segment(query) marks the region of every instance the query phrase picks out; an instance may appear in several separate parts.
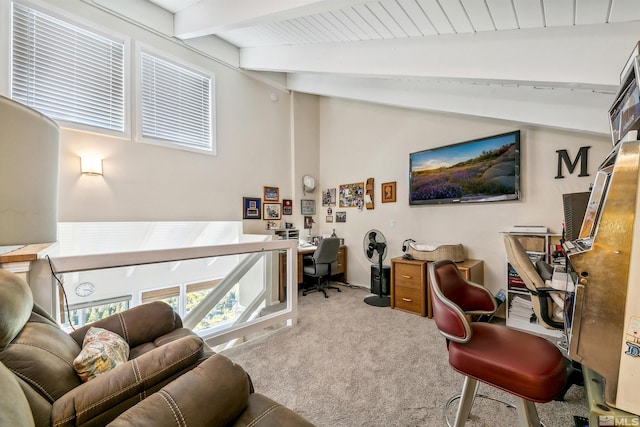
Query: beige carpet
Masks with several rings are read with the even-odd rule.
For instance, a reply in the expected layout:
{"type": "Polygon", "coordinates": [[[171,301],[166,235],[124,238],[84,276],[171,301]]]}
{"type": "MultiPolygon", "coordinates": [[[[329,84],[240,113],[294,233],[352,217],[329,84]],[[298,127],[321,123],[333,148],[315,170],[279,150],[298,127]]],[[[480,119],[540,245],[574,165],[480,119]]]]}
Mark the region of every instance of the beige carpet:
{"type": "MultiPolygon", "coordinates": [[[[461,390],[462,376],[449,369],[444,338],[440,336],[432,320],[396,310],[369,306],[362,301],[368,292],[341,286],[342,293],[331,289],[328,300],[316,292],[299,298],[299,321],[296,326],[287,327],[223,352],[246,369],[253,379],[256,391],[267,395],[299,413],[320,427],[357,426],[446,426],[444,406],[447,400],[461,390]]],[[[542,422],[548,427],[573,427],[573,415],[587,416],[584,388],[573,386],[562,401],[536,405],[542,422]]],[[[489,399],[476,399],[468,427],[512,427],[516,425],[515,411],[489,399]]],[[[479,392],[499,399],[512,401],[511,396],[482,384],[479,392]]],[[[447,415],[452,421],[455,410],[453,406],[447,415]]]]}

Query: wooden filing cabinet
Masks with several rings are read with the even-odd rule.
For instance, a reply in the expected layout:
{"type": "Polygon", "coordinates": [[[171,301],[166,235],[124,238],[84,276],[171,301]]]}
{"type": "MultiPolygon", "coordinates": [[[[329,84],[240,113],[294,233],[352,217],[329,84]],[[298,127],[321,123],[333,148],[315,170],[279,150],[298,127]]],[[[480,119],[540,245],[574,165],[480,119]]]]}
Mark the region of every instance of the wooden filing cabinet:
{"type": "MultiPolygon", "coordinates": [[[[402,310],[431,318],[432,314],[431,300],[428,287],[428,266],[431,262],[418,260],[410,260],[400,257],[391,259],[391,295],[390,304],[391,308],[402,310]]],[[[483,270],[483,261],[468,259],[464,261],[456,264],[461,273],[466,279],[479,284],[483,284],[484,271],[483,270]]]]}
{"type": "Polygon", "coordinates": [[[391,261],[391,293],[390,304],[391,308],[398,309],[418,314],[422,316],[427,316],[427,262],[418,260],[410,260],[402,258],[393,258],[391,261]]]}

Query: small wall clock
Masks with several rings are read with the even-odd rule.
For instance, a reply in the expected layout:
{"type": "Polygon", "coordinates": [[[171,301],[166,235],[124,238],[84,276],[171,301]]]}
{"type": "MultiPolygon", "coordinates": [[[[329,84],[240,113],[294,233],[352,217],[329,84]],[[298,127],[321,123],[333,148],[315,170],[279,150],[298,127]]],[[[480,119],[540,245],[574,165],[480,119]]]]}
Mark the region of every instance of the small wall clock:
{"type": "Polygon", "coordinates": [[[84,282],[79,284],[75,287],[75,294],[81,297],[86,297],[92,294],[95,290],[95,285],[92,283],[88,282],[84,282]]]}

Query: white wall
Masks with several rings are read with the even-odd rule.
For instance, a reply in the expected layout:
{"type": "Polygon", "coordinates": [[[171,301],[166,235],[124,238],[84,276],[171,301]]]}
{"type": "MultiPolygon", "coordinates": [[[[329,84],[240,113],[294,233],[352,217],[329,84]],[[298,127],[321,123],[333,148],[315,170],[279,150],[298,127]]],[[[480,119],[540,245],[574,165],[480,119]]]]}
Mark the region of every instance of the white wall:
{"type": "Polygon", "coordinates": [[[320,98],[320,170],[322,189],[366,180],[372,176],[375,180],[375,209],[359,211],[355,208],[332,208],[347,212],[347,223],[325,223],[322,211],[320,231],[329,232],[335,227],[338,235],[344,238],[349,248],[348,263],[349,282],[369,287],[370,265],[363,253],[362,242],[365,232],[372,227],[384,232],[390,244],[387,264],[391,257],[402,256],[401,243],[408,238],[423,242],[464,244],[468,257],[485,261],[485,285],[494,292],[505,287],[506,265],[501,233],[513,225],[545,225],[553,232],[560,232],[563,219],[561,194],[588,190],[597,167],[613,147],[609,138],[539,127],[523,126],[517,123],[458,115],[449,115],[390,107],[333,98],[320,98]],[[408,206],[409,153],[509,131],[521,129],[521,189],[523,195],[521,201],[459,205],[408,206]],[[566,148],[573,159],[581,146],[591,146],[589,153],[589,177],[578,177],[579,167],[571,176],[565,168],[565,179],[555,179],[557,168],[557,150],[566,148]],[[381,204],[380,183],[397,181],[397,202],[381,204]]]}
{"type": "MultiPolygon", "coordinates": [[[[79,0],[37,0],[33,3],[49,12],[128,40],[134,53],[136,43],[143,43],[171,57],[181,58],[188,64],[215,74],[216,94],[217,156],[211,156],[135,142],[131,135],[120,138],[66,129],[62,131],[60,144],[59,203],[59,221],[105,221],[242,220],[242,196],[262,198],[263,186],[279,186],[281,198],[292,198],[292,167],[290,127],[290,94],[266,85],[241,71],[199,54],[175,41],[133,25],[79,0]],[[104,177],[80,176],[79,156],[86,153],[103,156],[104,177]],[[273,102],[271,93],[277,94],[278,100],[273,102]]],[[[9,70],[9,0],[0,0],[0,42],[4,43],[0,51],[0,70],[9,70]]],[[[246,232],[263,232],[266,223],[261,220],[244,220],[246,232]]],[[[2,73],[1,93],[8,95],[8,73],[2,73]]],[[[130,95],[130,110],[135,111],[133,101],[136,97],[130,95]]]]}

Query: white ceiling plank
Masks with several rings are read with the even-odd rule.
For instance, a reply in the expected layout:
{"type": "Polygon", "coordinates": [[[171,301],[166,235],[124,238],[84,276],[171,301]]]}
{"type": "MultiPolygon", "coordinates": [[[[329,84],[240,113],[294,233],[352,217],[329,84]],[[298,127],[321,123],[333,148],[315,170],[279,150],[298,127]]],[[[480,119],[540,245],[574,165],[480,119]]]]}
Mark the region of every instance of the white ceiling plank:
{"type": "Polygon", "coordinates": [[[388,11],[386,7],[382,5],[382,1],[378,1],[366,4],[369,9],[382,24],[391,33],[393,37],[398,38],[408,37],[407,32],[399,24],[396,20],[394,16],[388,11]]]}
{"type": "Polygon", "coordinates": [[[602,112],[607,110],[613,96],[591,91],[566,89],[548,90],[539,90],[532,87],[469,84],[439,80],[362,78],[347,76],[321,74],[290,74],[287,79],[289,89],[293,91],[415,109],[450,113],[513,121],[525,124],[609,135],[609,127],[606,116],[602,112]],[[556,114],[559,109],[567,114],[556,114]]]}
{"type": "MultiPolygon", "coordinates": [[[[306,32],[299,31],[297,27],[294,23],[294,21],[285,21],[281,22],[278,22],[264,26],[251,27],[256,29],[261,33],[266,33],[272,37],[276,41],[271,45],[276,44],[310,43],[312,40],[308,38],[308,33],[306,32]]],[[[256,40],[254,44],[260,41],[256,40]]],[[[241,32],[245,30],[238,30],[241,32]]]]}
{"type": "Polygon", "coordinates": [[[544,27],[545,25],[541,2],[538,0],[514,0],[514,5],[520,28],[537,28],[544,27]]]}
{"type": "Polygon", "coordinates": [[[455,31],[447,16],[437,0],[416,0],[436,30],[438,34],[453,34],[455,31]]]}
{"type": "Polygon", "coordinates": [[[414,37],[422,36],[423,35],[414,22],[397,0],[383,0],[379,3],[393,19],[402,29],[405,36],[414,37]]]}
{"type": "Polygon", "coordinates": [[[567,26],[575,24],[574,0],[543,0],[545,20],[547,26],[567,26]]]}
{"type": "Polygon", "coordinates": [[[394,37],[387,27],[379,20],[367,5],[357,5],[352,7],[367,23],[371,27],[372,27],[379,36],[384,39],[389,39],[394,37]]]}
{"type": "Polygon", "coordinates": [[[304,18],[322,35],[332,42],[344,42],[346,41],[344,37],[326,25],[326,20],[322,19],[318,14],[314,14],[304,18]]]}
{"type": "Polygon", "coordinates": [[[495,25],[498,30],[506,30],[518,28],[518,23],[516,17],[514,8],[511,0],[486,0],[490,12],[495,25]]]}
{"type": "Polygon", "coordinates": [[[460,0],[473,27],[477,31],[492,31],[497,30],[484,0],[460,0]]]}
{"type": "Polygon", "coordinates": [[[579,85],[617,87],[619,79],[620,59],[628,57],[629,47],[637,44],[637,35],[640,31],[640,22],[631,22],[623,24],[563,27],[478,33],[432,37],[384,40],[342,44],[333,43],[304,46],[285,46],[266,48],[248,48],[240,50],[240,63],[242,68],[257,70],[292,72],[315,72],[397,77],[409,76],[505,81],[527,81],[562,86],[579,85]],[[592,60],[598,58],[597,64],[592,60]]]}
{"type": "Polygon", "coordinates": [[[610,1],[605,1],[595,2],[591,0],[576,0],[576,12],[575,21],[577,25],[587,25],[608,22],[610,6],[610,1]]]}
{"type": "MultiPolygon", "coordinates": [[[[323,40],[315,31],[311,31],[308,27],[306,22],[301,18],[297,18],[289,21],[277,23],[280,27],[290,28],[291,36],[293,41],[297,39],[297,43],[319,43],[323,41],[323,40]]],[[[297,44],[292,41],[288,44],[297,44]]]]}
{"type": "Polygon", "coordinates": [[[361,39],[353,30],[353,29],[345,25],[344,22],[337,18],[335,13],[331,12],[319,14],[327,23],[327,25],[332,27],[337,32],[342,36],[343,40],[348,41],[356,41],[361,39]]]}
{"type": "Polygon", "coordinates": [[[240,28],[267,24],[283,20],[287,20],[346,7],[364,2],[362,0],[235,0],[231,1],[225,0],[203,0],[174,14],[174,24],[175,36],[184,39],[209,34],[215,34],[240,28]]]}
{"type": "Polygon", "coordinates": [[[437,34],[437,32],[427,17],[422,9],[418,4],[416,0],[398,0],[398,4],[405,12],[417,28],[421,36],[429,35],[433,35],[437,34]]]}
{"type": "Polygon", "coordinates": [[[443,10],[446,14],[456,33],[469,33],[475,31],[471,24],[467,15],[459,0],[439,0],[443,10]]]}
{"type": "Polygon", "coordinates": [[[623,22],[631,20],[640,20],[640,2],[637,0],[612,0],[612,5],[609,20],[609,22],[623,22]]]}
{"type": "Polygon", "coordinates": [[[365,31],[345,13],[345,10],[337,10],[339,11],[329,12],[333,17],[345,27],[349,29],[356,36],[358,40],[362,40],[369,39],[369,37],[365,31]]]}
{"type": "Polygon", "coordinates": [[[381,39],[382,37],[361,15],[354,7],[346,8],[340,10],[352,22],[368,36],[365,38],[372,40],[381,39]]]}

